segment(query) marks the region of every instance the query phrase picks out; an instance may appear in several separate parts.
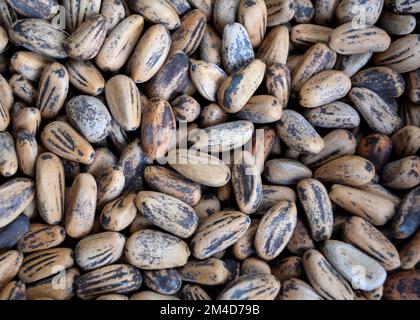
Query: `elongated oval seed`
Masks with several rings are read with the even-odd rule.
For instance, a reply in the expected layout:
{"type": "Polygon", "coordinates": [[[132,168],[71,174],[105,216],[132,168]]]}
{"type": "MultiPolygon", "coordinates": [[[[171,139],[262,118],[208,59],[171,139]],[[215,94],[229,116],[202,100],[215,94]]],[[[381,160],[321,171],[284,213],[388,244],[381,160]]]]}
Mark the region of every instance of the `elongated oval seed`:
{"type": "Polygon", "coordinates": [[[341,71],[327,70],[328,71],[323,71],[310,78],[302,87],[299,93],[299,101],[302,106],[308,108],[314,108],[340,99],[347,95],[351,88],[351,81],[349,77],[341,71]]]}
{"type": "Polygon", "coordinates": [[[320,296],[328,300],[353,300],[353,292],[349,284],[325,258],[320,252],[314,249],[306,250],[302,260],[305,271],[310,283],[320,296]]]}
{"type": "Polygon", "coordinates": [[[195,182],[205,185],[216,187],[220,187],[224,185],[229,181],[231,176],[229,168],[220,160],[206,153],[200,152],[196,152],[193,150],[179,149],[181,150],[173,150],[168,153],[168,164],[179,173],[195,182]]]}
{"type": "Polygon", "coordinates": [[[279,295],[280,300],[323,300],[323,298],[315,292],[315,291],[310,285],[303,281],[295,278],[291,278],[282,283],[282,288],[280,296],[279,295]]]}
{"type": "Polygon", "coordinates": [[[367,184],[374,178],[375,172],[375,168],[371,162],[358,156],[348,155],[328,162],[317,169],[314,174],[314,178],[315,178],[323,182],[339,183],[351,186],[361,186],[367,184]]]}
{"type": "Polygon", "coordinates": [[[397,249],[395,247],[383,234],[363,218],[354,216],[347,220],[342,231],[343,240],[360,248],[378,261],[387,271],[395,269],[400,266],[400,260],[397,249]]]}
{"type": "Polygon", "coordinates": [[[96,207],[97,191],[97,186],[94,177],[87,173],[80,173],[74,181],[71,187],[71,195],[66,206],[65,219],[65,228],[68,235],[73,238],[81,238],[90,233],[93,227],[96,207]]]}
{"type": "Polygon", "coordinates": [[[264,38],[267,25],[267,7],[264,0],[260,0],[248,1],[241,0],[238,7],[238,21],[244,26],[247,31],[249,35],[251,43],[253,48],[258,48],[262,42],[264,38]]]}
{"type": "Polygon", "coordinates": [[[214,64],[202,61],[196,60],[191,59],[190,74],[191,79],[193,83],[201,95],[205,98],[210,101],[215,102],[217,98],[217,92],[220,85],[225,80],[227,76],[225,72],[218,66],[214,64]]]}
{"type": "Polygon", "coordinates": [[[14,53],[10,60],[10,64],[16,72],[20,73],[26,78],[32,81],[36,81],[40,78],[44,68],[51,60],[40,54],[28,51],[19,51],[14,53]]]}
{"type": "Polygon", "coordinates": [[[41,140],[44,146],[51,151],[61,157],[68,160],[80,162],[85,164],[89,164],[93,162],[95,155],[94,150],[88,142],[67,123],[60,121],[54,121],[45,126],[41,134],[41,140]]]}
{"type": "Polygon", "coordinates": [[[328,193],[323,184],[314,179],[304,179],[299,182],[297,186],[297,193],[301,203],[304,208],[310,226],[312,237],[315,241],[323,241],[329,239],[333,230],[333,210],[328,193]]]}
{"type": "Polygon", "coordinates": [[[300,153],[307,154],[318,154],[324,147],[324,142],[308,121],[300,114],[292,110],[284,110],[282,117],[278,122],[276,126],[279,136],[287,146],[300,153]]]}
{"type": "Polygon", "coordinates": [[[80,240],[75,247],[75,262],[84,270],[93,270],[113,263],[119,259],[123,252],[125,241],[125,239],[123,235],[117,232],[112,232],[108,231],[87,236],[80,240]]]}
{"type": "Polygon", "coordinates": [[[250,224],[251,220],[247,215],[237,211],[221,211],[212,215],[204,221],[197,230],[192,239],[190,245],[192,249],[192,254],[198,259],[205,259],[225,249],[234,243],[244,235],[250,224]]]}
{"type": "Polygon", "coordinates": [[[301,163],[295,160],[289,159],[272,159],[266,162],[264,171],[264,175],[268,182],[275,184],[284,185],[292,185],[297,183],[301,180],[307,178],[311,178],[312,174],[311,170],[301,163]]]}
{"type": "Polygon", "coordinates": [[[78,60],[89,60],[95,57],[99,51],[105,39],[106,33],[106,20],[105,16],[101,15],[96,15],[89,18],[80,25],[74,33],[72,33],[65,44],[65,49],[68,55],[72,58],[78,60]]]}
{"type": "Polygon", "coordinates": [[[0,287],[4,287],[9,281],[13,279],[18,272],[22,264],[24,258],[23,254],[15,250],[10,250],[0,254],[0,287]]]}
{"type": "Polygon", "coordinates": [[[180,20],[178,14],[168,1],[164,0],[158,0],[151,2],[148,0],[137,0],[135,1],[130,1],[129,4],[130,8],[136,13],[140,14],[148,21],[154,24],[161,24],[165,26],[168,30],[172,30],[176,29],[180,27],[180,20]]]}
{"type": "Polygon", "coordinates": [[[195,232],[198,223],[198,219],[194,209],[187,204],[176,198],[159,192],[147,191],[139,192],[135,200],[136,206],[145,218],[151,223],[181,238],[188,238],[195,232]]]}
{"type": "Polygon", "coordinates": [[[14,178],[0,185],[0,228],[7,225],[20,215],[23,211],[30,203],[34,199],[35,193],[35,186],[33,181],[29,179],[25,178],[14,178]]]}
{"type": "Polygon", "coordinates": [[[8,4],[18,13],[26,17],[43,19],[48,20],[57,14],[59,8],[57,0],[8,0],[8,4]]]}
{"type": "Polygon", "coordinates": [[[248,120],[254,123],[269,123],[274,122],[280,120],[282,113],[282,105],[275,97],[267,95],[258,95],[252,97],[247,103],[236,115],[237,119],[248,120]]]}
{"type": "Polygon", "coordinates": [[[263,80],[266,66],[260,59],[256,59],[239,70],[223,81],[219,88],[217,98],[219,104],[226,112],[233,113],[237,112],[244,107],[246,103],[252,96],[263,80]]]}
{"type": "Polygon", "coordinates": [[[354,108],[347,104],[339,101],[336,101],[316,108],[309,109],[304,112],[305,117],[312,125],[323,128],[340,128],[344,129],[349,128],[355,128],[359,126],[360,122],[360,117],[358,113],[354,108]]]}
{"type": "Polygon", "coordinates": [[[108,72],[118,71],[126,62],[133,51],[139,39],[143,29],[144,20],[141,16],[133,14],[121,21],[109,34],[105,39],[101,48],[96,56],[95,61],[99,68],[108,72]]]}
{"type": "Polygon", "coordinates": [[[64,213],[64,203],[65,177],[63,164],[59,158],[52,153],[47,152],[41,154],[38,158],[36,164],[36,194],[37,208],[42,219],[49,224],[57,224],[62,221],[64,213]],[[41,173],[48,171],[48,175],[41,173]]]}
{"type": "Polygon", "coordinates": [[[183,281],[196,283],[211,286],[223,284],[227,281],[229,275],[229,271],[226,265],[222,260],[215,258],[210,258],[203,260],[191,260],[187,262],[188,263],[178,270],[183,281]]]}
{"type": "Polygon", "coordinates": [[[104,78],[101,73],[98,69],[93,63],[89,61],[84,61],[70,60],[65,64],[69,74],[69,80],[72,85],[83,93],[91,95],[96,96],[103,92],[105,84],[104,78]]]}
{"type": "Polygon", "coordinates": [[[14,175],[17,171],[18,167],[18,160],[15,146],[15,142],[11,134],[7,131],[2,131],[4,132],[0,132],[0,150],[3,150],[0,154],[0,175],[4,177],[10,177],[14,175]]]}
{"type": "Polygon", "coordinates": [[[255,236],[254,245],[258,256],[266,260],[271,260],[278,256],[286,246],[292,236],[297,220],[297,210],[295,204],[289,201],[280,201],[265,213],[259,225],[255,236]]]}
{"type": "Polygon", "coordinates": [[[141,104],[139,92],[133,80],[127,76],[121,75],[117,75],[108,80],[105,86],[105,92],[106,98],[110,112],[117,123],[126,131],[132,131],[136,129],[140,126],[141,116],[141,104]]]}
{"type": "Polygon", "coordinates": [[[24,47],[32,51],[46,56],[52,58],[63,59],[69,57],[65,50],[64,46],[68,39],[68,34],[65,32],[55,27],[47,21],[39,19],[21,19],[12,24],[10,32],[10,37],[15,43],[24,47]]]}
{"type": "Polygon", "coordinates": [[[17,244],[17,248],[20,252],[24,253],[28,253],[41,250],[48,249],[55,247],[59,245],[65,240],[66,234],[64,228],[60,226],[52,226],[44,224],[36,223],[31,224],[28,232],[19,240],[17,244]]]}
{"type": "Polygon", "coordinates": [[[269,66],[273,64],[278,63],[285,65],[287,61],[287,59],[289,48],[289,32],[286,26],[279,26],[274,28],[267,34],[262,43],[257,53],[257,57],[269,66]]]}
{"type": "Polygon", "coordinates": [[[400,239],[404,239],[409,237],[415,233],[418,228],[420,224],[419,213],[420,191],[420,187],[416,187],[407,194],[404,198],[398,210],[392,223],[392,233],[395,238],[400,239]]]}
{"type": "Polygon", "coordinates": [[[137,290],[141,287],[142,281],[142,277],[140,271],[134,267],[126,264],[113,264],[115,265],[105,266],[89,272],[79,277],[76,281],[75,286],[75,290],[78,297],[85,300],[92,299],[104,294],[119,293],[125,293],[137,290]]]}
{"type": "Polygon", "coordinates": [[[280,290],[280,283],[274,276],[267,274],[250,274],[248,275],[244,275],[233,281],[221,292],[217,299],[220,300],[274,300],[280,290]]]}
{"type": "Polygon", "coordinates": [[[362,217],[374,225],[379,226],[386,224],[395,214],[395,206],[393,202],[387,198],[354,188],[340,185],[333,185],[329,194],[332,201],[349,212],[362,217]]]}
{"type": "Polygon", "coordinates": [[[160,231],[145,229],[136,232],[130,236],[126,242],[125,251],[125,255],[129,263],[138,268],[150,270],[178,267],[185,265],[190,254],[190,251],[186,243],[177,237],[160,231]]]}

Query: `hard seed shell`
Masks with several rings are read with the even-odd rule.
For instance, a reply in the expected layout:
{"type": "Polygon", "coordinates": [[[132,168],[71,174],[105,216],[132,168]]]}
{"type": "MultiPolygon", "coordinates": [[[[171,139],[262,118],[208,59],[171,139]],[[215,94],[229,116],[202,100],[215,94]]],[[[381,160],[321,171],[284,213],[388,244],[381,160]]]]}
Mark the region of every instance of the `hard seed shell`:
{"type": "Polygon", "coordinates": [[[26,289],[27,299],[34,300],[68,300],[72,298],[75,294],[74,286],[76,280],[80,275],[79,269],[72,268],[67,270],[63,270],[61,274],[55,275],[36,282],[32,283],[26,285],[26,289]],[[58,287],[57,283],[61,284],[58,287]]]}
{"type": "Polygon", "coordinates": [[[340,55],[337,57],[337,61],[335,67],[338,70],[342,71],[350,77],[351,77],[355,74],[362,68],[363,68],[371,58],[373,54],[372,52],[366,52],[364,53],[355,54],[347,55],[340,55]]]}
{"type": "Polygon", "coordinates": [[[329,262],[325,258],[320,252],[314,249],[310,249],[304,253],[302,260],[305,271],[309,281],[317,293],[327,300],[353,300],[353,292],[350,286],[347,282],[329,262]]]}
{"type": "Polygon", "coordinates": [[[297,219],[297,210],[295,204],[289,201],[280,201],[266,212],[262,218],[255,235],[254,246],[259,257],[266,260],[271,260],[278,256],[283,250],[285,248],[291,237],[295,228],[297,219]]]}
{"type": "Polygon", "coordinates": [[[144,277],[144,284],[149,288],[162,294],[174,294],[178,292],[182,284],[182,280],[180,275],[177,269],[170,268],[168,269],[154,270],[144,271],[143,275],[144,277]]]}
{"type": "Polygon", "coordinates": [[[364,185],[370,182],[374,178],[375,172],[375,168],[371,162],[358,156],[348,155],[330,161],[319,167],[314,174],[314,178],[320,180],[321,182],[334,183],[339,183],[355,187],[364,185]]]}
{"type": "Polygon", "coordinates": [[[29,80],[36,81],[40,78],[44,68],[51,60],[40,54],[28,51],[19,51],[14,53],[10,60],[10,64],[13,69],[17,72],[22,75],[29,80]]]}
{"type": "Polygon", "coordinates": [[[175,172],[160,166],[148,166],[145,170],[144,177],[148,185],[153,189],[167,194],[177,198],[191,206],[195,206],[200,200],[201,196],[201,188],[199,184],[195,183],[188,179],[187,179],[175,172]]]}
{"type": "Polygon", "coordinates": [[[213,15],[213,22],[216,29],[219,34],[222,34],[225,26],[230,23],[234,23],[237,18],[237,13],[239,4],[241,0],[218,0],[214,2],[213,15]]]}
{"type": "Polygon", "coordinates": [[[302,87],[299,93],[299,101],[302,106],[308,108],[315,108],[337,100],[347,95],[351,88],[351,81],[349,77],[341,71],[327,70],[328,71],[323,71],[310,78],[302,87]]]}
{"type": "Polygon", "coordinates": [[[278,122],[276,126],[279,136],[286,145],[300,153],[307,154],[318,154],[324,147],[324,142],[308,121],[300,114],[292,110],[284,110],[282,117],[278,122]]]}
{"type": "Polygon", "coordinates": [[[13,74],[9,79],[9,83],[12,90],[15,96],[20,99],[24,102],[28,104],[35,104],[36,100],[37,92],[37,90],[33,84],[33,83],[26,79],[21,75],[17,74],[13,74]]]}
{"type": "Polygon", "coordinates": [[[196,152],[193,150],[179,149],[181,150],[173,150],[168,153],[168,164],[179,173],[195,182],[208,186],[219,187],[224,186],[229,181],[231,176],[229,168],[220,160],[206,153],[200,152],[196,152]]]}
{"type": "Polygon", "coordinates": [[[191,80],[197,89],[200,94],[206,99],[210,101],[215,102],[217,98],[217,93],[218,89],[221,84],[227,77],[226,73],[218,66],[214,64],[198,60],[191,60],[190,73],[191,80]]]}
{"type": "Polygon", "coordinates": [[[190,11],[186,14],[182,18],[180,27],[172,34],[172,40],[171,51],[174,52],[178,50],[183,52],[188,55],[192,54],[197,50],[204,35],[207,20],[205,15],[200,9],[196,9],[190,11]]]}
{"type": "Polygon", "coordinates": [[[4,132],[0,132],[0,150],[2,151],[0,154],[0,175],[4,177],[10,177],[14,175],[17,171],[18,167],[18,160],[15,146],[15,142],[11,134],[7,131],[2,131],[4,132]]]}
{"type": "Polygon", "coordinates": [[[12,281],[7,284],[0,292],[0,300],[26,300],[26,285],[21,281],[12,281]]]}
{"type": "Polygon", "coordinates": [[[313,239],[316,241],[324,241],[330,238],[333,230],[333,210],[331,202],[326,189],[322,183],[315,179],[303,179],[297,185],[297,192],[298,196],[307,216],[313,239]]]}
{"type": "Polygon", "coordinates": [[[289,69],[283,64],[275,63],[267,68],[265,79],[265,84],[267,89],[267,93],[277,98],[280,103],[281,103],[282,109],[286,109],[288,102],[291,83],[291,78],[289,69]]]}
{"type": "Polygon", "coordinates": [[[244,163],[240,164],[234,164],[232,167],[232,175],[231,180],[233,191],[238,207],[243,213],[250,214],[255,212],[258,208],[261,202],[262,196],[262,184],[260,172],[256,166],[244,163]]]}
{"type": "Polygon", "coordinates": [[[133,14],[121,21],[109,34],[105,39],[101,48],[96,56],[95,61],[99,68],[107,72],[113,72],[118,70],[126,63],[134,49],[139,39],[143,29],[144,20],[141,16],[133,14]]]}
{"type": "Polygon", "coordinates": [[[258,48],[262,42],[264,38],[267,25],[267,8],[266,4],[264,0],[257,0],[251,1],[241,0],[238,7],[238,22],[244,26],[248,34],[253,48],[258,48]]]}
{"type": "Polygon", "coordinates": [[[311,170],[301,163],[295,160],[289,159],[273,159],[266,162],[264,171],[264,175],[268,182],[275,184],[284,185],[292,185],[297,183],[301,180],[307,178],[311,178],[312,174],[311,170]]]}
{"type": "Polygon", "coordinates": [[[93,16],[99,13],[101,5],[102,0],[66,0],[62,2],[65,10],[64,10],[66,18],[66,26],[69,32],[73,33],[84,21],[93,16]]]}
{"type": "Polygon", "coordinates": [[[324,300],[310,285],[303,281],[295,278],[292,278],[287,280],[283,283],[279,298],[281,300],[324,300]]]}
{"type": "Polygon", "coordinates": [[[388,96],[396,98],[402,95],[405,87],[405,83],[403,77],[398,73],[392,69],[387,67],[371,67],[360,71],[352,77],[352,87],[363,87],[371,90],[375,92],[381,96],[388,96]]]}
{"type": "Polygon", "coordinates": [[[201,59],[206,62],[215,64],[219,66],[222,64],[222,40],[210,24],[207,24],[202,40],[199,47],[199,54],[201,59]]]}
{"type": "Polygon", "coordinates": [[[0,99],[0,132],[6,130],[10,123],[10,114],[9,109],[7,109],[4,103],[0,99]]]}
{"type": "Polygon", "coordinates": [[[419,213],[420,191],[420,185],[410,191],[404,198],[401,203],[396,214],[391,226],[392,230],[392,234],[394,238],[400,239],[404,239],[409,237],[413,235],[419,227],[420,223],[419,213]]]}
{"type": "Polygon", "coordinates": [[[65,64],[69,74],[69,82],[77,89],[86,94],[96,96],[103,92],[105,84],[105,80],[101,73],[98,69],[93,63],[89,61],[84,61],[70,60],[65,64]]]}
{"type": "Polygon", "coordinates": [[[109,134],[111,130],[111,116],[103,103],[98,99],[94,97],[85,95],[81,95],[73,98],[66,104],[66,113],[71,123],[80,131],[87,141],[94,143],[94,142],[98,142],[106,138],[109,134]]]}
{"type": "Polygon", "coordinates": [[[255,234],[257,230],[259,224],[259,220],[253,219],[252,218],[250,226],[246,231],[243,236],[234,243],[232,247],[232,253],[235,258],[239,260],[244,260],[251,256],[255,253],[254,242],[255,234]]]}
{"type": "Polygon", "coordinates": [[[9,281],[13,279],[18,272],[22,264],[24,258],[23,254],[15,250],[10,250],[0,254],[0,288],[3,288],[9,281]]]}
{"type": "Polygon", "coordinates": [[[52,153],[47,152],[41,154],[38,158],[36,164],[36,193],[37,209],[42,219],[49,224],[57,224],[62,221],[64,213],[64,204],[65,176],[63,164],[60,159],[52,153]],[[44,172],[48,172],[48,174],[43,174],[44,172]]]}
{"type": "Polygon", "coordinates": [[[20,215],[10,223],[4,227],[0,228],[0,249],[9,249],[13,248],[22,237],[28,232],[29,228],[29,219],[24,213],[20,215]]]}
{"type": "Polygon", "coordinates": [[[78,297],[84,300],[92,299],[104,294],[117,293],[125,293],[137,290],[141,287],[142,281],[142,277],[139,270],[127,264],[116,264],[108,266],[102,267],[80,276],[76,281],[75,286],[76,293],[78,297]]]}
{"type": "Polygon", "coordinates": [[[417,231],[415,235],[412,237],[410,241],[403,246],[399,253],[401,262],[401,268],[406,270],[409,269],[413,269],[417,265],[420,260],[420,232],[417,231]]]}
{"type": "Polygon", "coordinates": [[[15,137],[20,130],[26,130],[32,134],[37,136],[38,131],[41,121],[41,114],[39,109],[35,108],[23,107],[23,108],[13,113],[12,133],[15,137]]]}
{"type": "Polygon", "coordinates": [[[150,2],[149,0],[129,0],[128,2],[130,7],[135,13],[139,13],[148,21],[154,24],[161,24],[165,26],[168,30],[172,30],[176,29],[180,27],[180,20],[178,14],[169,2],[165,0],[158,0],[150,2]]]}
{"type": "Polygon", "coordinates": [[[31,224],[28,232],[19,240],[17,244],[17,248],[20,252],[24,253],[28,253],[41,250],[49,249],[55,247],[59,245],[64,241],[66,234],[64,228],[60,226],[51,226],[44,224],[36,223],[31,224]]]}
{"type": "Polygon", "coordinates": [[[409,72],[415,70],[420,67],[420,35],[416,34],[412,34],[399,38],[392,42],[388,49],[384,52],[375,55],[373,60],[376,65],[380,65],[388,67],[394,69],[396,72],[401,73],[409,72]]]}
{"type": "Polygon", "coordinates": [[[198,223],[198,219],[194,209],[187,204],[176,198],[159,192],[147,191],[142,191],[137,196],[135,200],[136,207],[147,220],[153,224],[181,238],[188,238],[195,232],[198,223]]]}
{"type": "Polygon", "coordinates": [[[411,270],[401,271],[390,275],[385,283],[384,288],[384,298],[387,300],[418,300],[420,296],[418,292],[418,282],[420,278],[420,272],[416,269],[411,270]]]}
{"type": "Polygon", "coordinates": [[[355,153],[356,147],[356,140],[352,133],[346,130],[340,129],[336,129],[338,130],[333,130],[324,137],[324,147],[318,154],[314,155],[304,155],[301,159],[302,163],[310,167],[314,167],[319,166],[328,162],[346,155],[350,155],[355,153]]]}
{"type": "Polygon", "coordinates": [[[351,217],[345,222],[342,234],[343,240],[359,248],[377,260],[387,271],[395,269],[400,266],[400,260],[397,249],[395,247],[383,234],[368,222],[362,218],[358,217],[351,217]]]}
{"type": "Polygon", "coordinates": [[[65,221],[64,223],[67,234],[73,238],[81,238],[90,233],[93,227],[96,207],[97,191],[97,186],[94,177],[87,173],[80,173],[74,181],[71,187],[71,193],[68,204],[65,211],[65,221]]]}
{"type": "Polygon", "coordinates": [[[282,186],[268,185],[262,185],[262,197],[261,202],[256,214],[263,214],[275,204],[279,201],[286,200],[293,202],[296,202],[296,195],[295,191],[291,188],[282,186]]]}
{"type": "Polygon", "coordinates": [[[125,178],[123,168],[115,165],[106,168],[101,175],[99,179],[97,179],[97,205],[100,209],[105,204],[117,198],[121,193],[125,185],[125,178]]]}
{"type": "Polygon", "coordinates": [[[106,17],[106,22],[107,30],[108,34],[121,20],[123,20],[126,15],[126,13],[125,4],[123,0],[102,0],[101,10],[100,13],[106,17]]]}
{"type": "Polygon", "coordinates": [[[267,262],[261,259],[253,257],[252,257],[243,261],[241,267],[241,275],[250,274],[271,274],[271,269],[267,262]]]}
{"type": "Polygon", "coordinates": [[[289,50],[289,32],[286,26],[277,26],[272,29],[265,37],[261,45],[258,50],[257,57],[269,66],[273,64],[277,63],[285,65],[287,61],[287,58],[289,50]]]}
{"type": "Polygon", "coordinates": [[[73,59],[80,60],[89,60],[94,58],[98,53],[105,39],[106,33],[106,20],[105,16],[98,14],[87,19],[75,30],[67,40],[64,46],[68,55],[73,59]]]}
{"type": "Polygon", "coordinates": [[[244,275],[233,281],[221,292],[217,299],[220,300],[274,300],[280,290],[280,283],[274,276],[267,274],[247,274],[249,275],[244,275]]]}
{"type": "Polygon", "coordinates": [[[170,101],[178,95],[183,93],[183,89],[185,89],[186,83],[189,77],[189,60],[187,55],[182,52],[174,52],[165,62],[159,70],[148,82],[145,87],[148,98],[159,98],[170,101]]]}
{"type": "Polygon", "coordinates": [[[367,2],[363,0],[345,0],[339,2],[336,8],[336,16],[338,24],[343,24],[349,22],[358,21],[360,12],[363,12],[364,15],[363,19],[363,23],[370,25],[374,25],[378,20],[382,10],[384,1],[382,0],[375,0],[367,2]]]}
{"type": "Polygon", "coordinates": [[[177,237],[160,231],[145,229],[136,232],[130,236],[126,242],[125,249],[125,255],[129,263],[135,267],[147,270],[152,270],[179,267],[186,264],[190,253],[190,251],[186,243],[177,237]]]}
{"type": "Polygon", "coordinates": [[[405,126],[394,134],[391,138],[392,140],[393,152],[397,158],[405,157],[407,156],[416,154],[420,147],[420,128],[415,126],[405,126]]]}
{"type": "Polygon", "coordinates": [[[244,26],[238,23],[230,23],[224,27],[222,41],[222,59],[224,68],[229,75],[236,72],[251,62],[254,58],[254,52],[247,32],[244,26]]]}
{"type": "Polygon", "coordinates": [[[63,269],[71,268],[74,264],[74,257],[73,250],[68,248],[53,248],[32,253],[26,256],[25,257],[18,275],[20,279],[25,283],[32,283],[36,281],[41,280],[58,273],[63,269]]]}
{"type": "Polygon", "coordinates": [[[138,90],[133,80],[125,75],[117,75],[108,80],[105,86],[105,93],[108,106],[111,114],[117,123],[126,131],[132,131],[136,129],[140,126],[141,116],[141,104],[138,90]]]}
{"type": "Polygon", "coordinates": [[[45,126],[41,134],[41,140],[44,146],[49,150],[61,157],[68,160],[80,162],[85,164],[89,164],[93,162],[95,155],[94,150],[90,144],[75,130],[66,122],[58,121],[54,121],[45,126]]]}
{"type": "Polygon", "coordinates": [[[35,185],[33,181],[29,179],[25,178],[14,178],[0,185],[0,228],[6,226],[19,216],[23,211],[30,203],[34,199],[35,193],[35,185]]]}
{"type": "Polygon", "coordinates": [[[250,225],[251,221],[247,215],[237,211],[221,211],[212,215],[203,222],[199,227],[193,237],[190,244],[194,257],[201,260],[209,257],[225,249],[230,246],[243,236],[250,225]]]}
{"type": "Polygon", "coordinates": [[[347,104],[339,101],[336,101],[316,108],[305,110],[304,115],[307,120],[314,126],[325,128],[339,128],[344,129],[349,128],[355,128],[359,126],[360,122],[360,116],[354,108],[347,104]]]}
{"type": "Polygon", "coordinates": [[[294,1],[290,0],[265,0],[267,8],[267,25],[268,27],[284,24],[290,21],[293,17],[295,13],[295,8],[294,1]]]}
{"type": "Polygon", "coordinates": [[[323,245],[322,250],[325,256],[328,260],[351,284],[354,289],[358,289],[370,291],[381,287],[385,281],[387,275],[386,272],[380,264],[370,257],[347,243],[335,240],[327,240],[323,245]],[[356,267],[364,271],[359,273],[355,272],[356,267]]]}
{"type": "Polygon", "coordinates": [[[9,32],[10,37],[17,45],[21,45],[27,49],[51,58],[63,59],[69,57],[65,50],[64,46],[68,39],[68,34],[64,31],[57,28],[47,21],[40,19],[34,19],[31,18],[19,20],[13,23],[9,32]]]}
{"type": "Polygon", "coordinates": [[[193,97],[184,94],[178,97],[174,100],[171,103],[175,118],[179,122],[192,122],[198,118],[200,114],[201,108],[199,103],[193,97]]]}
{"type": "Polygon", "coordinates": [[[345,55],[363,53],[371,51],[374,52],[384,52],[390,47],[391,39],[387,33],[383,30],[374,26],[367,26],[363,28],[363,26],[352,22],[348,22],[341,25],[333,30],[330,35],[329,42],[329,46],[335,51],[340,54],[345,55]]]}
{"type": "Polygon", "coordinates": [[[169,53],[171,45],[171,38],[169,33],[163,25],[157,24],[149,28],[140,39],[129,61],[130,77],[137,83],[142,83],[149,80],[157,73],[164,63],[169,53]]]}
{"type": "Polygon", "coordinates": [[[55,0],[9,0],[7,1],[11,8],[21,15],[27,17],[32,18],[36,18],[48,20],[57,14],[59,9],[58,2],[55,0]]]}
{"type": "Polygon", "coordinates": [[[291,28],[291,32],[290,37],[292,43],[299,47],[307,47],[313,45],[317,43],[323,43],[327,44],[329,39],[330,34],[333,29],[328,27],[315,24],[297,24],[291,28]]]}
{"type": "Polygon", "coordinates": [[[35,167],[36,161],[38,154],[38,147],[36,139],[31,133],[24,129],[23,129],[18,132],[16,139],[16,152],[20,169],[25,175],[33,177],[35,172],[35,167]]]}
{"type": "Polygon", "coordinates": [[[333,185],[329,194],[332,201],[350,213],[356,215],[360,216],[376,226],[381,226],[387,223],[395,214],[395,204],[390,200],[378,195],[351,187],[339,185],[333,185]]]}
{"type": "Polygon", "coordinates": [[[0,99],[5,109],[9,110],[12,108],[15,98],[14,100],[14,95],[9,83],[8,82],[0,73],[0,99]]]}
{"type": "Polygon", "coordinates": [[[224,123],[214,126],[208,127],[195,133],[191,133],[190,141],[195,142],[192,146],[193,149],[214,152],[220,152],[229,151],[233,149],[241,147],[251,139],[254,129],[253,122],[241,120],[239,121],[235,121],[224,123]]]}
{"type": "Polygon", "coordinates": [[[170,104],[166,101],[158,98],[155,98],[148,101],[148,103],[144,106],[142,114],[141,135],[141,144],[146,155],[151,159],[158,159],[164,156],[168,150],[172,139],[175,134],[175,118],[170,104]]]}
{"type": "Polygon", "coordinates": [[[295,256],[290,256],[285,258],[284,258],[279,261],[273,265],[272,270],[272,274],[282,283],[287,280],[291,278],[298,278],[302,274],[303,268],[302,261],[301,257],[295,256]]]}
{"type": "Polygon", "coordinates": [[[388,136],[381,134],[375,133],[377,134],[370,134],[362,138],[359,142],[357,150],[357,154],[364,158],[369,160],[375,165],[375,169],[377,172],[381,172],[385,164],[389,162],[392,150],[392,141],[388,136]]]}
{"type": "Polygon", "coordinates": [[[417,186],[420,182],[420,158],[417,156],[410,156],[394,161],[387,164],[384,168],[381,177],[382,184],[386,187],[389,187],[395,189],[408,189],[417,186]]]}
{"type": "Polygon", "coordinates": [[[269,123],[274,122],[280,120],[282,113],[282,106],[280,102],[274,97],[269,95],[256,95],[251,98],[247,103],[236,115],[237,119],[248,120],[254,123],[269,123]]]}
{"type": "Polygon", "coordinates": [[[116,199],[107,203],[102,210],[99,219],[101,225],[105,230],[116,231],[122,231],[132,223],[136,216],[137,210],[134,201],[137,195],[133,194],[128,194],[119,197],[116,199]]]}
{"type": "Polygon", "coordinates": [[[178,270],[182,280],[188,282],[211,286],[223,284],[227,281],[229,275],[229,271],[226,266],[222,260],[215,258],[210,258],[203,260],[191,260],[187,262],[187,264],[180,268],[178,270]]]}
{"type": "Polygon", "coordinates": [[[188,0],[167,0],[177,12],[180,15],[182,15],[191,10],[191,5],[188,0]]]}
{"type": "Polygon", "coordinates": [[[411,72],[409,72],[406,78],[407,88],[407,92],[410,99],[413,103],[420,103],[420,68],[417,69],[411,72]]]}
{"type": "Polygon", "coordinates": [[[44,67],[39,84],[37,100],[37,107],[41,112],[42,119],[53,119],[58,114],[62,107],[67,96],[69,85],[69,76],[65,67],[59,63],[54,62],[44,67]]]}
{"type": "Polygon", "coordinates": [[[75,260],[78,266],[85,270],[93,270],[113,263],[119,259],[123,253],[125,239],[123,235],[117,232],[108,231],[87,236],[81,239],[77,244],[75,248],[75,260]]]}

